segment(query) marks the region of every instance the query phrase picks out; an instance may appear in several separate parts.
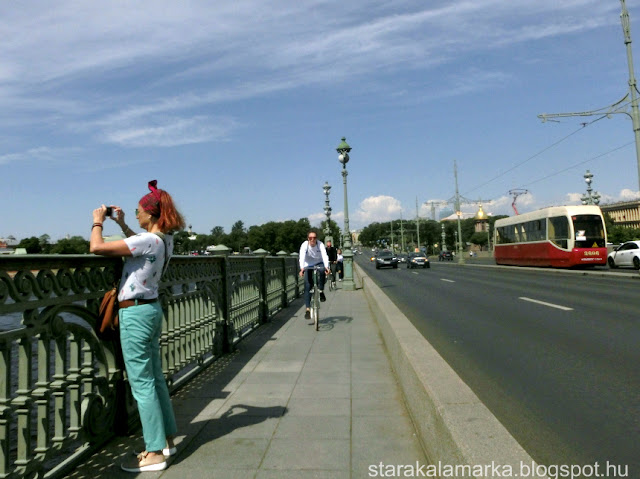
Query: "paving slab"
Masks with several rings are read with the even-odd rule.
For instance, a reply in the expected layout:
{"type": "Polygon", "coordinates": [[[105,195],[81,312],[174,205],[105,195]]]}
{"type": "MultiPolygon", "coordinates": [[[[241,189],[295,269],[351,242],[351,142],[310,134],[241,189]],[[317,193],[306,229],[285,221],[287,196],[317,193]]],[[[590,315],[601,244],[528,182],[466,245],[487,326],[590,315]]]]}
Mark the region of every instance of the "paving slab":
{"type": "MultiPolygon", "coordinates": [[[[141,477],[178,478],[254,479],[357,478],[371,477],[369,466],[429,464],[408,413],[376,322],[362,290],[347,291],[339,290],[327,293],[327,301],[321,305],[321,324],[317,333],[304,317],[304,303],[299,299],[241,342],[233,353],[213,364],[172,396],[180,431],[177,440],[178,452],[171,460],[167,470],[156,473],[145,473],[141,477]]],[[[116,438],[67,477],[87,478],[102,477],[135,477],[119,470],[119,463],[142,444],[141,431],[136,432],[127,437],[116,438]]]]}

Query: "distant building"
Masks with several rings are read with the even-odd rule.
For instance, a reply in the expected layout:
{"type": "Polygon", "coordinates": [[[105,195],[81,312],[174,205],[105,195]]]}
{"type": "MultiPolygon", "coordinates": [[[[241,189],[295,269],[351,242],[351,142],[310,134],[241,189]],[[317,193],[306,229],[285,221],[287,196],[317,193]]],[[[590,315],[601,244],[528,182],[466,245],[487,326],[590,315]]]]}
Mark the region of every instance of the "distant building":
{"type": "Polygon", "coordinates": [[[354,245],[359,244],[359,235],[361,231],[362,230],[353,230],[351,231],[352,243],[354,245]]]}
{"type": "Polygon", "coordinates": [[[6,238],[0,238],[0,254],[14,254],[15,251],[19,242],[12,237],[6,238]]]}
{"type": "MultiPolygon", "coordinates": [[[[447,217],[441,218],[440,222],[441,221],[456,221],[458,220],[458,216],[455,212],[447,217]]],[[[469,213],[461,212],[460,218],[461,220],[473,218],[476,216],[472,213],[469,213]]]]}
{"type": "Polygon", "coordinates": [[[617,226],[623,226],[623,227],[640,229],[640,199],[636,200],[600,205],[600,207],[603,213],[607,213],[617,226]]]}
{"type": "Polygon", "coordinates": [[[479,209],[474,218],[475,220],[475,232],[489,232],[489,220],[487,214],[483,210],[482,205],[479,205],[479,209]]]}

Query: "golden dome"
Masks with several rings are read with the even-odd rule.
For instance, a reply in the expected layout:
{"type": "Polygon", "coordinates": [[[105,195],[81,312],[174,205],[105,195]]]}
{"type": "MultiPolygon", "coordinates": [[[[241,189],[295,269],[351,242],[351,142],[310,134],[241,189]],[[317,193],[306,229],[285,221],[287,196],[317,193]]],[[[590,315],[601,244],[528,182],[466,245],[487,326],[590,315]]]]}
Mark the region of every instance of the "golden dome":
{"type": "Polygon", "coordinates": [[[475,218],[477,220],[487,220],[488,218],[486,214],[483,210],[482,205],[480,205],[479,208],[478,212],[476,213],[475,218]]]}

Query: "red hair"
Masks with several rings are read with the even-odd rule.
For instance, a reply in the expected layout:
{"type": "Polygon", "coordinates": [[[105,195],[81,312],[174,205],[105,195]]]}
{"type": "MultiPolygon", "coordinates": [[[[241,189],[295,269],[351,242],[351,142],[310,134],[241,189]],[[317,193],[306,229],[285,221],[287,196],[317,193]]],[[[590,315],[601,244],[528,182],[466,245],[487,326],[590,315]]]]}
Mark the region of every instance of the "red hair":
{"type": "Polygon", "coordinates": [[[161,194],[160,205],[160,216],[157,222],[158,226],[163,233],[169,233],[184,229],[186,224],[184,218],[175,206],[172,198],[170,194],[163,190],[159,190],[161,194]]]}

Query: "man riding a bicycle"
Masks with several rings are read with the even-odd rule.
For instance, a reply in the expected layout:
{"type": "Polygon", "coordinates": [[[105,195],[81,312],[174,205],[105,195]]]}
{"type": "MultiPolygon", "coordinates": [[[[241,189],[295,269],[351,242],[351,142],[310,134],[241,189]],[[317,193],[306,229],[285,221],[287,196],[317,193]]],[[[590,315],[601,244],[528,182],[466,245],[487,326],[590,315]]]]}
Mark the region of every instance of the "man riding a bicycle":
{"type": "Polygon", "coordinates": [[[321,301],[327,301],[323,291],[326,279],[326,274],[329,274],[329,262],[325,247],[323,243],[317,240],[317,233],[314,231],[310,231],[307,236],[307,240],[302,243],[299,253],[300,277],[304,276],[305,280],[304,298],[306,308],[305,319],[310,319],[311,291],[311,287],[313,284],[313,270],[316,265],[321,265],[325,268],[318,271],[318,287],[321,301]]]}

